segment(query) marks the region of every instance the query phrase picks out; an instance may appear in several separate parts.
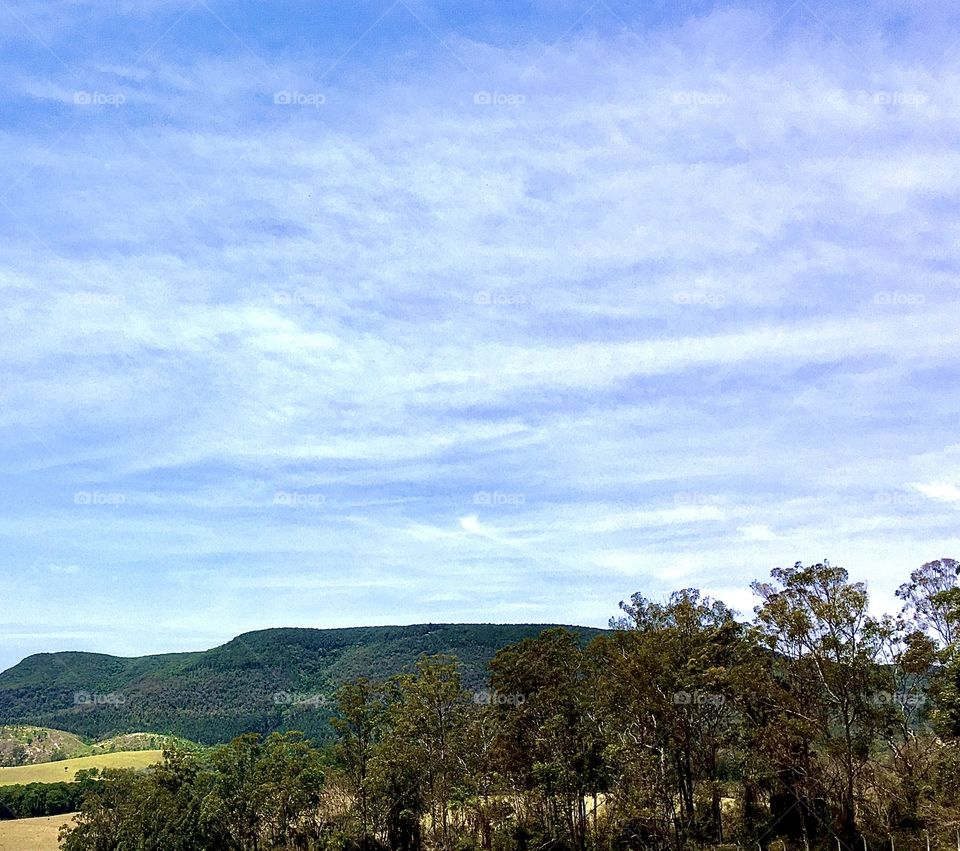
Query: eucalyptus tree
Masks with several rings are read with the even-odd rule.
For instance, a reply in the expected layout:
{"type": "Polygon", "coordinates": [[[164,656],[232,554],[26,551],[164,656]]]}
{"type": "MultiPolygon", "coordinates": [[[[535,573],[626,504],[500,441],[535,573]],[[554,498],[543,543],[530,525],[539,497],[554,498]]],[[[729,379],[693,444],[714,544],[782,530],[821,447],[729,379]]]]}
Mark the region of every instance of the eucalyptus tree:
{"type": "Polygon", "coordinates": [[[669,825],[678,846],[690,840],[721,842],[723,837],[721,773],[736,738],[737,715],[733,702],[734,673],[743,651],[743,629],[725,604],[702,596],[698,590],[690,588],[674,592],[664,604],[634,594],[629,603],[620,603],[624,615],[610,624],[619,631],[606,641],[604,678],[614,699],[609,705],[619,721],[608,728],[616,740],[615,752],[622,768],[634,773],[647,771],[654,787],[641,793],[648,800],[633,813],[658,813],[644,832],[655,833],[669,825]]]}
{"type": "Polygon", "coordinates": [[[951,558],[941,558],[926,563],[911,573],[910,580],[899,587],[896,593],[898,598],[904,601],[901,615],[906,625],[933,637],[941,648],[953,645],[960,636],[960,590],[957,585],[960,574],[960,562],[951,558]]]}
{"type": "Polygon", "coordinates": [[[450,655],[422,656],[413,674],[398,675],[388,683],[387,703],[382,734],[373,751],[370,766],[385,818],[387,843],[391,848],[406,851],[419,848],[423,841],[423,819],[428,816],[427,826],[433,847],[445,849],[452,847],[454,837],[450,821],[451,804],[455,790],[461,783],[466,764],[464,734],[469,703],[461,687],[458,662],[450,655]]]}
{"type": "Polygon", "coordinates": [[[868,611],[869,600],[865,584],[850,582],[846,569],[825,563],[805,566],[798,562],[791,568],[775,568],[771,573],[773,583],[752,583],[753,590],[761,599],[755,622],[769,649],[784,662],[778,666],[776,701],[794,741],[797,759],[789,782],[808,821],[824,818],[815,805],[819,792],[830,797],[835,805],[835,822],[826,826],[851,847],[857,840],[857,785],[868,763],[871,745],[881,720],[875,696],[883,687],[880,665],[884,631],[868,611]]]}
{"type": "Polygon", "coordinates": [[[520,804],[520,820],[533,832],[543,832],[542,841],[548,843],[565,842],[577,850],[586,847],[588,837],[587,798],[594,795],[601,781],[602,743],[596,718],[596,703],[589,658],[576,634],[558,627],[499,651],[490,664],[492,693],[491,700],[498,707],[500,724],[499,750],[503,772],[520,804]]]}
{"type": "Polygon", "coordinates": [[[370,767],[377,743],[382,735],[386,709],[383,688],[364,677],[343,685],[336,693],[338,713],[331,721],[337,736],[334,753],[343,772],[356,816],[358,837],[362,848],[367,848],[371,843],[376,820],[373,808],[372,783],[370,767]]]}

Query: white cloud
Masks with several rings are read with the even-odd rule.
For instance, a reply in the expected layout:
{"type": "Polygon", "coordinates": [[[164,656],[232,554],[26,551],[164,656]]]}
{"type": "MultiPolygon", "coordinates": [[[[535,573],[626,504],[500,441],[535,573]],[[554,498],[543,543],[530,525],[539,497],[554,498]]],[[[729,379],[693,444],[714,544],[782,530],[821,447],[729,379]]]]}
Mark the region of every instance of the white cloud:
{"type": "Polygon", "coordinates": [[[930,484],[916,483],[912,486],[925,496],[935,500],[950,503],[960,503],[960,488],[951,484],[930,484]]]}
{"type": "Polygon", "coordinates": [[[777,540],[778,536],[767,526],[763,524],[752,524],[739,528],[738,530],[746,540],[753,541],[772,541],[777,540]]]}
{"type": "Polygon", "coordinates": [[[459,523],[461,528],[470,533],[476,535],[487,535],[488,533],[481,524],[476,515],[470,515],[459,518],[459,523]]]}

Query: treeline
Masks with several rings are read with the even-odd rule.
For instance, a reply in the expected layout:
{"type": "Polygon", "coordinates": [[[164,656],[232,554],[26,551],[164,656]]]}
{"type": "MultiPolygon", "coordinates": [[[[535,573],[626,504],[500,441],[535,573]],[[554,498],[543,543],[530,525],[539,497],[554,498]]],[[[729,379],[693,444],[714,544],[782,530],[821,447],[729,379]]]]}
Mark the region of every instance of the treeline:
{"type": "Polygon", "coordinates": [[[752,623],[741,623],[727,606],[688,588],[659,603],[634,594],[609,632],[586,642],[558,628],[501,649],[489,665],[489,687],[475,693],[462,687],[456,658],[425,655],[414,672],[377,683],[360,678],[337,691],[336,745],[317,749],[298,734],[246,735],[207,755],[169,752],[163,764],[149,773],[107,772],[107,781],[86,796],[75,829],[64,834],[65,851],[123,849],[398,851],[426,849],[556,849],[677,849],[710,846],[810,849],[915,848],[956,843],[960,821],[960,653],[960,594],[957,561],[945,559],[922,565],[898,591],[904,607],[894,616],[873,617],[864,584],[851,582],[845,570],[827,563],[773,570],[770,582],[753,584],[759,603],[752,623]]]}
{"type": "Polygon", "coordinates": [[[0,820],[7,820],[61,815],[77,811],[91,791],[96,787],[98,781],[90,776],[78,782],[36,783],[0,786],[0,820]]]}

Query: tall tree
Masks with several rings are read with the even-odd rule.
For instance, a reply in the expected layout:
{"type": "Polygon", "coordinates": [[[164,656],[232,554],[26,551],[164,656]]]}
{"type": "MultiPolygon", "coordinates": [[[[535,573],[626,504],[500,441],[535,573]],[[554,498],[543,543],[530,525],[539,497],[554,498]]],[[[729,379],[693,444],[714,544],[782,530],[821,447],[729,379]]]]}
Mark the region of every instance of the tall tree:
{"type": "Polygon", "coordinates": [[[610,623],[620,631],[606,652],[609,668],[603,676],[616,679],[603,690],[615,696],[613,708],[629,738],[621,738],[620,756],[636,768],[644,766],[655,775],[661,823],[669,822],[677,846],[694,839],[718,842],[723,840],[720,775],[722,754],[732,743],[736,717],[732,705],[732,673],[742,651],[742,629],[727,606],[688,588],[673,593],[665,604],[634,594],[629,603],[620,603],[624,616],[610,623]],[[708,806],[699,806],[704,792],[708,806]]]}
{"type": "Polygon", "coordinates": [[[509,778],[516,797],[524,800],[519,818],[545,831],[545,842],[564,841],[576,849],[584,849],[587,839],[586,797],[596,792],[601,776],[602,744],[595,718],[596,704],[589,661],[576,634],[564,629],[552,629],[533,639],[526,639],[499,652],[490,663],[492,698],[500,713],[501,728],[500,745],[503,774],[509,778]]]}
{"type": "Polygon", "coordinates": [[[373,827],[370,763],[383,729],[385,709],[383,689],[366,678],[359,678],[353,682],[345,684],[338,691],[336,697],[339,714],[331,721],[338,738],[334,751],[345,773],[357,818],[361,848],[366,849],[371,843],[373,827]]]}
{"type": "Polygon", "coordinates": [[[793,567],[772,570],[773,583],[753,583],[753,589],[763,601],[757,610],[757,624],[769,648],[784,659],[779,702],[797,730],[797,781],[806,786],[805,800],[800,801],[808,815],[817,815],[813,794],[817,780],[823,780],[836,805],[837,820],[833,826],[839,839],[852,847],[859,840],[856,817],[856,791],[878,723],[877,703],[872,699],[882,685],[878,663],[881,651],[881,629],[868,612],[868,595],[864,583],[851,583],[846,569],[823,563],[805,567],[799,562],[793,567]],[[824,772],[815,777],[817,768],[824,772]]]}
{"type": "Polygon", "coordinates": [[[457,661],[450,656],[438,655],[419,659],[414,674],[396,676],[390,683],[390,700],[386,715],[384,732],[375,749],[371,765],[377,776],[377,787],[387,813],[387,836],[391,849],[418,849],[421,842],[421,817],[429,813],[429,831],[435,847],[446,849],[454,844],[450,823],[450,805],[454,790],[460,782],[465,765],[463,735],[467,699],[461,688],[457,661]]]}

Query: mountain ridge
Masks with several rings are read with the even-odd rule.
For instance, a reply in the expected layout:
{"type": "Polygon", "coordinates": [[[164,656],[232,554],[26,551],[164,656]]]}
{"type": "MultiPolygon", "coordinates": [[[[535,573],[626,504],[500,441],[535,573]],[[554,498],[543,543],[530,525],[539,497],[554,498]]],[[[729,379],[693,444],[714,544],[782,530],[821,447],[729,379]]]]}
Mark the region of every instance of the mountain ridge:
{"type": "Polygon", "coordinates": [[[99,739],[145,730],[213,744],[247,731],[266,732],[297,728],[318,739],[329,738],[333,696],[338,686],[361,675],[377,680],[409,670],[422,654],[448,653],[459,658],[464,686],[479,690],[486,680],[486,665],[500,648],[561,625],[586,639],[603,631],[598,628],[558,624],[428,623],[399,626],[317,628],[279,627],[247,632],[207,650],[125,657],[79,651],[33,654],[0,674],[0,724],[32,724],[99,739]]]}

